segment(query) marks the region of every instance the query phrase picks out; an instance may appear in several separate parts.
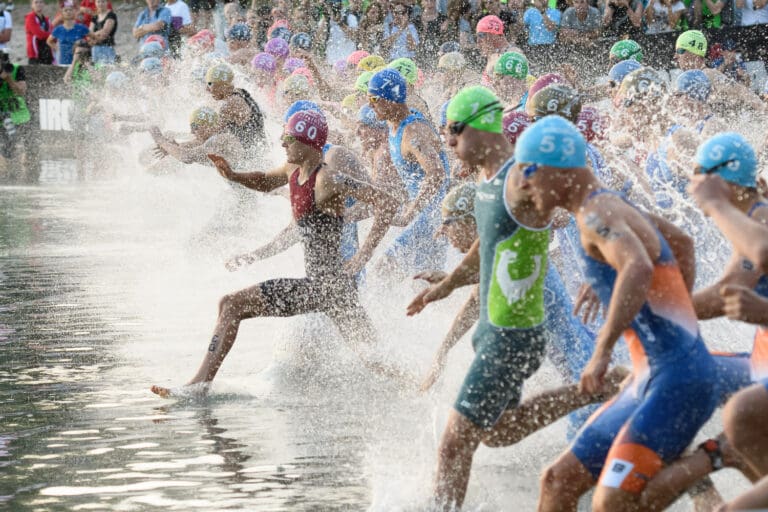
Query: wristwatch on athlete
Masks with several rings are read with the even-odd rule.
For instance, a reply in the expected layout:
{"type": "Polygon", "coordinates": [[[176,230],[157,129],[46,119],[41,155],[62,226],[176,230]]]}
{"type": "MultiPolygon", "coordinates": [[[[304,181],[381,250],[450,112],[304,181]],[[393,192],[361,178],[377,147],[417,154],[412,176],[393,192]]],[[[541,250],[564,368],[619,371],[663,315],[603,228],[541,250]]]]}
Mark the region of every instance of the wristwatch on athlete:
{"type": "Polygon", "coordinates": [[[721,470],[724,466],[722,454],[718,440],[710,439],[698,445],[698,448],[702,449],[709,457],[713,471],[721,470]]]}

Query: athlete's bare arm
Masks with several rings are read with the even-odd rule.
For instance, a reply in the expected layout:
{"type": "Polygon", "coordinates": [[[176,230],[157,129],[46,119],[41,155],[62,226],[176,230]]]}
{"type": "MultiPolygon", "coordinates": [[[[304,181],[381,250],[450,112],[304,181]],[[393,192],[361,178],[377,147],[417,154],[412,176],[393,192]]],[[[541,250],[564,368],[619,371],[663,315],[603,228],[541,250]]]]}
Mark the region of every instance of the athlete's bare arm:
{"type": "Polygon", "coordinates": [[[689,188],[689,192],[701,208],[715,223],[724,235],[734,246],[735,251],[743,255],[752,262],[764,273],[768,273],[768,223],[763,216],[764,212],[757,211],[754,218],[750,218],[730,202],[730,190],[726,182],[716,175],[697,175],[692,178],[689,188]]]}
{"type": "Polygon", "coordinates": [[[768,506],[768,477],[765,477],[748,491],[729,502],[723,507],[718,510],[718,512],[726,512],[744,510],[765,510],[768,506]]]}
{"type": "Polygon", "coordinates": [[[581,390],[593,394],[601,389],[615,343],[637,314],[645,301],[649,290],[654,269],[653,260],[660,250],[658,240],[651,226],[633,209],[611,198],[598,204],[589,204],[579,214],[577,218],[586,250],[591,256],[604,261],[616,270],[617,274],[610,303],[605,316],[605,322],[597,336],[593,356],[583,371],[581,379],[581,390]],[[630,226],[628,216],[637,216],[630,226]]]}
{"type": "Polygon", "coordinates": [[[685,281],[689,294],[692,290],[694,285],[696,274],[696,269],[695,246],[693,239],[679,228],[669,221],[658,215],[650,213],[648,215],[652,220],[670,246],[685,281]]]}
{"type": "Polygon", "coordinates": [[[290,164],[286,163],[265,173],[257,171],[246,173],[237,173],[232,170],[228,162],[222,157],[217,155],[209,154],[208,157],[222,176],[223,177],[233,182],[238,183],[248,188],[262,192],[269,192],[287,184],[289,178],[290,164]]]}
{"type": "Polygon", "coordinates": [[[422,393],[428,391],[440,377],[444,369],[449,352],[474,324],[478,320],[480,308],[479,293],[479,286],[475,286],[472,291],[470,296],[465,302],[454,319],[448,332],[436,353],[428,374],[421,383],[420,390],[422,393]]]}
{"type": "Polygon", "coordinates": [[[698,318],[702,320],[719,317],[724,315],[724,302],[722,292],[723,287],[728,285],[743,286],[752,288],[760,277],[761,273],[753,268],[747,263],[745,268],[745,259],[738,254],[734,254],[726,267],[725,271],[715,283],[700,290],[693,294],[693,303],[698,318]]]}
{"type": "Polygon", "coordinates": [[[450,295],[454,289],[479,282],[479,276],[480,260],[479,247],[480,241],[477,239],[458,266],[449,274],[445,278],[419,293],[407,307],[407,315],[412,316],[417,314],[423,310],[430,302],[434,302],[442,299],[450,295]]]}
{"type": "Polygon", "coordinates": [[[258,261],[272,257],[288,249],[300,241],[300,233],[295,222],[292,222],[269,242],[263,246],[253,251],[235,256],[225,263],[226,268],[232,272],[243,266],[252,264],[258,261]]]}
{"type": "Polygon", "coordinates": [[[438,192],[447,176],[444,168],[443,168],[439,152],[441,145],[439,138],[428,125],[422,122],[417,122],[409,125],[404,129],[402,148],[403,154],[414,158],[421,166],[425,174],[417,196],[413,202],[409,204],[401,214],[403,226],[409,224],[416,216],[422,210],[430,203],[438,192]]]}
{"type": "Polygon", "coordinates": [[[326,194],[342,197],[352,197],[359,201],[370,204],[374,206],[374,217],[373,224],[365,240],[352,259],[347,262],[346,267],[349,273],[355,274],[361,270],[369,260],[376,247],[385,235],[398,208],[398,203],[395,198],[374,186],[367,181],[363,181],[350,175],[360,176],[362,169],[353,169],[360,166],[359,162],[350,151],[337,152],[328,158],[326,170],[319,178],[316,187],[316,194],[320,193],[320,197],[326,194]],[[341,171],[346,170],[350,174],[341,171]]]}

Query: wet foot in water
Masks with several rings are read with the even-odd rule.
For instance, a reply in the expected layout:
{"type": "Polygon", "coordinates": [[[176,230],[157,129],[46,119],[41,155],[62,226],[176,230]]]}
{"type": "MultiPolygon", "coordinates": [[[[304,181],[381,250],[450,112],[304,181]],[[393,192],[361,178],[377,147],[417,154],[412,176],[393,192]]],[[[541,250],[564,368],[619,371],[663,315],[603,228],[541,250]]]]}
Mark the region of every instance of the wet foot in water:
{"type": "Polygon", "coordinates": [[[168,388],[155,385],[151,386],[150,390],[157,395],[163,398],[176,397],[198,397],[206,395],[209,387],[209,383],[198,383],[194,384],[191,384],[176,388],[168,388]]]}

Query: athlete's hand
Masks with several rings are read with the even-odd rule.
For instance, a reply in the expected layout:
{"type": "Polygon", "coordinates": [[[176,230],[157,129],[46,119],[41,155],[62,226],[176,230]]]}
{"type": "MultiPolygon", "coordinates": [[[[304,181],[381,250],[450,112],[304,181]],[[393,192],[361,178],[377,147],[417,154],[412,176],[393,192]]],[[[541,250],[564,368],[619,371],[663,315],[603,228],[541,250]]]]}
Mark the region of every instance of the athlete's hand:
{"type": "Polygon", "coordinates": [[[429,391],[440,377],[444,369],[447,355],[444,352],[440,351],[436,356],[430,368],[429,372],[421,383],[419,389],[420,393],[425,393],[429,391]]]}
{"type": "Polygon", "coordinates": [[[344,263],[344,271],[348,276],[353,277],[363,270],[366,262],[361,259],[358,252],[352,257],[344,263]]]}
{"type": "Polygon", "coordinates": [[[228,180],[232,180],[235,174],[232,170],[228,162],[224,158],[217,155],[211,154],[207,154],[208,157],[214,165],[221,176],[228,180]]]}
{"type": "Polygon", "coordinates": [[[600,392],[603,388],[606,373],[611,361],[610,353],[606,356],[601,356],[595,353],[584,369],[581,376],[579,387],[581,393],[592,394],[600,392]]]}
{"type": "Polygon", "coordinates": [[[413,316],[421,312],[428,304],[442,299],[448,296],[453,291],[450,287],[446,285],[446,281],[444,280],[433,285],[419,293],[407,307],[407,316],[413,316]]]}
{"type": "Polygon", "coordinates": [[[588,324],[597,319],[601,306],[598,296],[590,285],[583,283],[579,291],[574,307],[573,314],[577,317],[581,312],[581,319],[584,324],[588,324]]]}
{"type": "Polygon", "coordinates": [[[164,150],[164,149],[159,146],[156,146],[152,148],[152,150],[153,156],[158,160],[162,159],[163,158],[169,154],[164,150]]]}
{"type": "Polygon", "coordinates": [[[720,290],[720,294],[724,301],[723,311],[728,318],[754,324],[758,324],[763,325],[768,323],[768,301],[757,294],[752,290],[743,286],[735,285],[724,285],[720,290]]]}
{"type": "Polygon", "coordinates": [[[225,262],[225,266],[228,271],[233,272],[239,269],[244,266],[253,264],[257,260],[249,253],[245,253],[233,257],[225,262]]]}
{"type": "Polygon", "coordinates": [[[688,187],[688,192],[705,214],[708,215],[717,208],[718,204],[728,201],[730,196],[730,190],[726,182],[720,176],[709,174],[711,175],[694,175],[688,187]]]}
{"type": "Polygon", "coordinates": [[[435,284],[443,280],[447,276],[446,272],[438,270],[433,270],[431,271],[424,271],[417,274],[412,278],[416,279],[420,279],[425,281],[431,284],[435,284]]]}

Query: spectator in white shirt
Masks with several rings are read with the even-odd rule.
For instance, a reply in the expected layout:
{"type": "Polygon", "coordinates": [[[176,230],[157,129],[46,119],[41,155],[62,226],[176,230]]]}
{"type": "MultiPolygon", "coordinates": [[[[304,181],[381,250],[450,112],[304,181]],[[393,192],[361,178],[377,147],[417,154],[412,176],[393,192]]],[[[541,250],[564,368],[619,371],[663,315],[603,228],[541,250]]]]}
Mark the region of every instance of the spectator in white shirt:
{"type": "Polygon", "coordinates": [[[740,10],[741,16],[741,26],[747,26],[761,24],[768,24],[768,0],[735,0],[735,7],[740,10]]]}
{"type": "Polygon", "coordinates": [[[12,20],[10,12],[5,9],[6,5],[5,3],[0,3],[0,49],[5,49],[7,45],[11,38],[12,32],[12,20]]]}
{"type": "Polygon", "coordinates": [[[646,8],[645,13],[647,29],[646,27],[646,34],[653,34],[673,31],[680,18],[686,10],[684,3],[679,0],[652,0],[646,8]]]}

